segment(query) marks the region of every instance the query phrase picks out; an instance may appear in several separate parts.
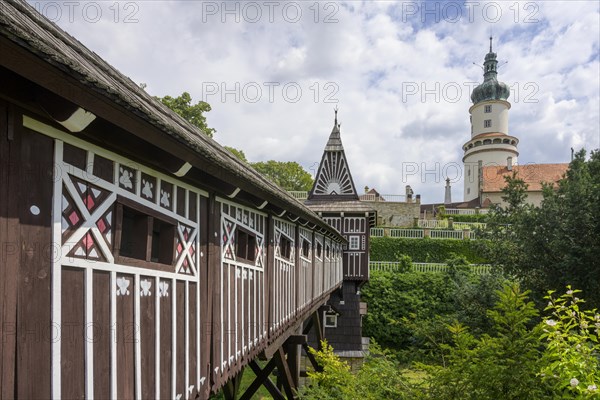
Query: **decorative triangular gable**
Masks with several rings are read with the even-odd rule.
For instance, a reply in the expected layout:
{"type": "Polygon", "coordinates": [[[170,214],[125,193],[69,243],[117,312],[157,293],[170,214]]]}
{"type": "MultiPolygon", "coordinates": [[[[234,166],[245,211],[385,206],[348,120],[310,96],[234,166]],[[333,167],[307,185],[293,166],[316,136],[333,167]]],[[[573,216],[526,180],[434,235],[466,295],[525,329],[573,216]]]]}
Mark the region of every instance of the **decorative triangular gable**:
{"type": "Polygon", "coordinates": [[[336,112],[336,117],[333,129],[326,146],[323,155],[312,189],[307,199],[311,200],[320,197],[335,198],[351,200],[358,200],[358,195],[350,172],[341,140],[340,133],[340,127],[337,123],[337,109],[336,112]]]}

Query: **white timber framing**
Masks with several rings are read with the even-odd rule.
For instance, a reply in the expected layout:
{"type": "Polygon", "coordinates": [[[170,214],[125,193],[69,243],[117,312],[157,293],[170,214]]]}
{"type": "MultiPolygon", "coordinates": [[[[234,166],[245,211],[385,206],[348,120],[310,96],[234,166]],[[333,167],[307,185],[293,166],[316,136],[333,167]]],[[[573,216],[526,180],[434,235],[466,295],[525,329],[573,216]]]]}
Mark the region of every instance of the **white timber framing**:
{"type": "MultiPolygon", "coordinates": [[[[201,376],[200,355],[201,316],[199,267],[200,259],[200,197],[209,197],[207,192],[180,181],[172,177],[136,163],[128,159],[29,117],[23,116],[23,126],[54,139],[54,153],[55,171],[53,193],[52,235],[56,253],[51,261],[52,271],[52,325],[60,327],[62,322],[61,307],[64,290],[61,277],[62,269],[66,266],[81,269],[83,273],[85,298],[83,307],[86,326],[92,326],[94,320],[93,271],[108,271],[111,290],[109,298],[111,327],[117,327],[117,304],[119,296],[134,296],[134,320],[130,322],[139,328],[134,331],[134,363],[135,399],[141,399],[141,341],[143,333],[140,329],[140,297],[153,291],[155,296],[154,334],[155,366],[143,366],[155,370],[155,395],[159,397],[161,384],[160,379],[160,298],[171,295],[172,305],[172,354],[171,385],[173,398],[189,398],[195,386],[199,390],[207,378],[201,376]],[[118,195],[177,221],[176,242],[183,246],[171,271],[117,264],[112,253],[112,242],[107,243],[96,224],[115,203],[118,195]],[[75,177],[78,182],[87,182],[107,194],[95,210],[89,211],[79,195],[71,177],[75,177]],[[83,221],[71,234],[65,230],[63,221],[64,193],[68,194],[83,221]],[[92,237],[102,259],[94,260],[69,254],[84,237],[92,237]],[[86,152],[86,168],[82,170],[63,161],[64,142],[74,146],[86,152]],[[114,174],[112,181],[106,181],[93,175],[96,154],[113,162],[114,174]],[[135,190],[131,192],[119,186],[119,166],[125,166],[135,171],[135,190]],[[195,301],[196,339],[196,354],[190,355],[189,301],[195,301]],[[141,196],[141,174],[154,178],[156,183],[153,199],[149,200],[141,196]],[[185,376],[183,393],[178,393],[176,365],[178,356],[185,357],[185,376]],[[177,326],[182,317],[185,328],[185,355],[178,355],[176,338],[177,326]],[[177,317],[176,294],[177,282],[183,282],[185,290],[184,315],[177,317]],[[183,217],[177,213],[177,188],[183,189],[185,194],[185,211],[183,217]],[[189,382],[190,356],[196,357],[196,382],[189,382]],[[196,221],[189,219],[190,193],[194,193],[196,221]],[[161,192],[162,182],[167,182],[171,187],[166,200],[161,204],[162,194],[167,193],[166,189],[161,192]],[[196,285],[196,297],[190,300],[189,287],[192,283],[196,285]],[[186,258],[190,267],[186,274],[179,271],[186,258]],[[188,228],[191,233],[186,241],[182,235],[183,228],[188,228]],[[142,277],[146,286],[141,288],[142,277]],[[170,283],[171,294],[166,282],[170,283]],[[63,239],[66,232],[70,235],[63,239]]],[[[61,399],[61,340],[54,340],[51,347],[52,397],[61,399]]],[[[87,398],[94,398],[94,342],[88,339],[84,345],[85,369],[85,393],[87,398]]],[[[110,329],[110,389],[111,397],[116,399],[118,394],[117,375],[119,360],[117,352],[117,329],[110,329]]],[[[114,241],[114,224],[109,227],[110,238],[114,241]]],[[[93,334],[86,331],[88,337],[93,334]]]]}

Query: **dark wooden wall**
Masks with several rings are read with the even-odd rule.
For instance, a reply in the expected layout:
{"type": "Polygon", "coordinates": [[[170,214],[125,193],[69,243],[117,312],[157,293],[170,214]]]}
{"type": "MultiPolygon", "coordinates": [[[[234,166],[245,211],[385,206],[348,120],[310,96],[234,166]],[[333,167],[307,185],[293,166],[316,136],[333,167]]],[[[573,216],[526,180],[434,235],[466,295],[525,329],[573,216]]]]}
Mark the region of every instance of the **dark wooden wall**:
{"type": "MultiPolygon", "coordinates": [[[[2,355],[2,398],[50,398],[50,393],[50,348],[52,340],[56,340],[60,332],[52,326],[50,313],[51,301],[50,283],[51,279],[51,262],[55,249],[52,240],[51,228],[53,177],[53,139],[21,128],[20,115],[14,107],[3,104],[0,108],[0,128],[2,132],[0,155],[2,181],[0,199],[0,231],[2,235],[2,261],[0,265],[0,298],[2,314],[2,343],[0,347],[2,355]]],[[[80,343],[77,339],[72,345],[76,352],[80,343]]],[[[73,376],[75,384],[79,384],[76,371],[73,376]]]]}
{"type": "Polygon", "coordinates": [[[19,246],[20,230],[18,211],[18,192],[20,185],[19,175],[15,169],[20,159],[20,144],[18,134],[16,140],[14,129],[15,124],[14,111],[7,102],[0,100],[0,244],[0,318],[1,322],[0,327],[0,390],[1,398],[8,399],[15,397],[15,384],[17,329],[17,281],[20,262],[21,250],[19,246]]]}
{"type": "Polygon", "coordinates": [[[221,197],[213,190],[199,190],[121,157],[112,159],[109,153],[51,129],[43,134],[23,126],[21,110],[0,101],[0,228],[2,247],[0,271],[1,354],[1,398],[97,398],[172,398],[205,398],[229,380],[262,351],[276,343],[342,284],[342,244],[291,221],[221,197]],[[152,229],[134,240],[133,249],[147,246],[141,256],[132,259],[122,243],[128,229],[122,219],[129,207],[144,218],[135,230],[162,219],[176,228],[175,245],[189,245],[195,273],[180,262],[187,254],[177,250],[173,256],[179,270],[173,271],[153,260],[152,229]],[[237,228],[259,234],[262,251],[252,263],[224,255],[224,228],[228,217],[237,228]],[[282,254],[280,238],[282,234],[292,242],[292,253],[282,254]],[[131,187],[122,180],[125,171],[132,171],[131,187]],[[171,195],[168,205],[162,203],[163,190],[171,195]],[[322,246],[319,258],[316,253],[317,242],[322,246]],[[53,375],[59,373],[61,378],[53,384],[53,375]],[[197,242],[187,239],[197,233],[197,242]]]}

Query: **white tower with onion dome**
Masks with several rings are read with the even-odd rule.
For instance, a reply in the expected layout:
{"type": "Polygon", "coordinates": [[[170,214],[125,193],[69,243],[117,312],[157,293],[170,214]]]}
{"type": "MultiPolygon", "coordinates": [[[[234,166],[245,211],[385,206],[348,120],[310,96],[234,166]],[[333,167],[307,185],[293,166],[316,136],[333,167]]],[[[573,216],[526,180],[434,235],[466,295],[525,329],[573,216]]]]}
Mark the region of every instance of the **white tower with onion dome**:
{"type": "Polygon", "coordinates": [[[484,82],[476,87],[471,94],[472,105],[469,110],[471,125],[471,138],[463,145],[464,183],[464,201],[469,201],[479,197],[482,179],[481,168],[485,166],[500,165],[511,165],[517,163],[518,151],[518,139],[508,134],[508,113],[511,105],[507,100],[510,93],[509,87],[505,83],[497,81],[497,55],[492,50],[492,39],[490,36],[490,52],[485,56],[484,67],[484,82]]]}

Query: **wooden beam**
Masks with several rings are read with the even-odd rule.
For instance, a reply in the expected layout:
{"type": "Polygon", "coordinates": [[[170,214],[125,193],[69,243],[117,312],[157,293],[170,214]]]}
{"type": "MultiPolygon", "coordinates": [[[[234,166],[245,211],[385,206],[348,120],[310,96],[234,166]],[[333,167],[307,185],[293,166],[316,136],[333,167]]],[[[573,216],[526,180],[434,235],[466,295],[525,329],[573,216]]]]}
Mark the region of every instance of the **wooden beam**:
{"type": "Polygon", "coordinates": [[[311,318],[309,319],[308,319],[305,326],[303,330],[303,335],[307,335],[309,333],[313,326],[313,319],[311,318]]]}
{"type": "Polygon", "coordinates": [[[250,400],[261,385],[264,385],[265,387],[273,397],[274,400],[285,400],[285,398],[281,392],[277,389],[270,379],[269,376],[276,366],[276,361],[273,357],[262,370],[255,360],[253,360],[248,364],[256,375],[255,379],[239,399],[242,400],[250,400]]]}
{"type": "Polygon", "coordinates": [[[286,356],[282,348],[279,348],[274,357],[277,364],[277,366],[283,387],[289,400],[295,399],[294,392],[294,381],[287,363],[286,356]]]}
{"type": "Polygon", "coordinates": [[[286,345],[301,345],[307,342],[307,336],[304,334],[300,335],[291,335],[286,342],[286,345]]]}
{"type": "MultiPolygon", "coordinates": [[[[310,353],[309,349],[310,347],[307,342],[302,343],[302,348],[305,352],[306,356],[311,363],[314,369],[319,372],[323,370],[322,366],[319,365],[315,358],[313,354],[310,353]]],[[[314,326],[315,314],[313,317],[308,320],[305,327],[303,331],[303,335],[307,335],[314,326]]],[[[318,320],[318,315],[321,311],[321,308],[315,312],[318,320]]],[[[299,375],[302,376],[302,370],[299,375]]],[[[317,338],[319,336],[317,332],[317,338]]],[[[319,345],[320,347],[320,340],[319,345]]]]}
{"type": "Polygon", "coordinates": [[[318,350],[321,350],[322,348],[321,342],[324,340],[324,333],[322,327],[320,315],[320,308],[319,311],[315,312],[312,317],[313,322],[318,343],[318,350]]]}
{"type": "Polygon", "coordinates": [[[309,345],[305,343],[302,346],[306,355],[306,356],[315,370],[315,371],[319,372],[323,372],[323,367],[317,362],[315,357],[314,356],[309,350],[309,345]]]}

